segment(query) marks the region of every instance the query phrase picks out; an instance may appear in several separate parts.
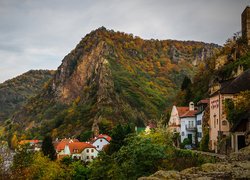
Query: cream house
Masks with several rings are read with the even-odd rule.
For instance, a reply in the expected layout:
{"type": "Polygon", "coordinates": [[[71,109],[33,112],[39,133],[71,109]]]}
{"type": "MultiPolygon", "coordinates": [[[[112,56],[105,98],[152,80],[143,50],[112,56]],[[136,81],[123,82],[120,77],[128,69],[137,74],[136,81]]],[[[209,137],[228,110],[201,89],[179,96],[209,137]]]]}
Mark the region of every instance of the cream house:
{"type": "Polygon", "coordinates": [[[237,94],[241,92],[242,91],[250,90],[250,69],[247,70],[237,77],[233,79],[221,82],[214,83],[211,87],[210,90],[210,97],[209,101],[210,107],[209,133],[210,139],[210,149],[216,151],[214,152],[218,152],[218,144],[221,139],[226,137],[230,135],[230,126],[232,126],[227,119],[226,109],[225,104],[226,106],[226,101],[230,99],[234,102],[237,102],[237,94]]]}

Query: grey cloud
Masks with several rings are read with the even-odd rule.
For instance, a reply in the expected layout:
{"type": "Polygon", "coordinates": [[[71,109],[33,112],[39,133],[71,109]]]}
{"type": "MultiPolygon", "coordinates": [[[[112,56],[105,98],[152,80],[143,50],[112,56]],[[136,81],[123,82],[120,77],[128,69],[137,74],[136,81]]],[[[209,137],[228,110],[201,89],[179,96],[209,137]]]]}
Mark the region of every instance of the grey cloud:
{"type": "Polygon", "coordinates": [[[136,35],[146,39],[156,38],[162,39],[194,40],[222,44],[236,32],[240,30],[240,15],[247,4],[247,0],[178,0],[174,1],[168,0],[128,0],[124,1],[120,0],[74,0],[70,1],[66,0],[0,0],[0,82],[19,74],[30,69],[54,69],[59,66],[64,56],[73,49],[83,36],[92,30],[102,26],[118,31],[122,31],[136,35]],[[11,66],[15,64],[14,68],[11,66]]]}

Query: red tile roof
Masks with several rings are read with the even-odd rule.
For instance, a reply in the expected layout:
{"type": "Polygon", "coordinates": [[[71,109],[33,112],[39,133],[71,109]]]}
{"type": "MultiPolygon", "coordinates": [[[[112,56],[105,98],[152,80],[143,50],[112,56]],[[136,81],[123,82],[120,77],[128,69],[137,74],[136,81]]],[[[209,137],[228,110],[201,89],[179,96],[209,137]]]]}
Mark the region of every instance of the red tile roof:
{"type": "Polygon", "coordinates": [[[182,114],[183,115],[179,117],[195,117],[195,115],[197,112],[197,110],[192,110],[194,111],[187,111],[186,113],[182,114]]]}
{"type": "Polygon", "coordinates": [[[57,152],[61,152],[59,151],[64,150],[65,145],[70,143],[71,142],[79,142],[79,140],[75,139],[62,139],[59,143],[55,143],[55,148],[57,152]]]}
{"type": "Polygon", "coordinates": [[[83,142],[72,142],[68,144],[71,154],[74,153],[81,153],[84,149],[89,148],[95,148],[92,144],[83,142]],[[78,151],[75,151],[76,150],[78,151]]]}
{"type": "Polygon", "coordinates": [[[105,139],[109,142],[110,142],[112,138],[109,136],[105,134],[102,134],[98,135],[96,139],[104,138],[105,139]]]}
{"type": "Polygon", "coordinates": [[[200,100],[197,104],[199,105],[200,104],[208,104],[209,103],[209,99],[204,99],[200,100]]]}
{"type": "Polygon", "coordinates": [[[180,117],[188,111],[189,111],[189,107],[176,107],[178,112],[179,117],[180,117]]]}
{"type": "Polygon", "coordinates": [[[190,112],[189,107],[177,107],[177,109],[179,117],[194,117],[196,112],[198,111],[196,110],[191,111],[190,112]]]}
{"type": "Polygon", "coordinates": [[[21,145],[27,144],[29,143],[32,144],[30,143],[36,144],[43,141],[39,140],[22,140],[18,143],[21,145]]]}

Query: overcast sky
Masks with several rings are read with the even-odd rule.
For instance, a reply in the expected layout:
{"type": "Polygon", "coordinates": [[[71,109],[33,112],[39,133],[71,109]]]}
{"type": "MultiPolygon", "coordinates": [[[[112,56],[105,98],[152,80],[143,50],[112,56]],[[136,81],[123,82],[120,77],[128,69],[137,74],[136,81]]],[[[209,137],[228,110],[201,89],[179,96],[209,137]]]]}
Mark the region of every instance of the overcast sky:
{"type": "Polygon", "coordinates": [[[217,43],[221,45],[236,32],[241,31],[241,13],[248,4],[250,5],[250,0],[0,0],[0,83],[23,73],[31,69],[56,69],[65,55],[70,52],[85,35],[96,28],[103,26],[107,28],[128,33],[132,33],[145,39],[165,39],[192,40],[217,43]]]}

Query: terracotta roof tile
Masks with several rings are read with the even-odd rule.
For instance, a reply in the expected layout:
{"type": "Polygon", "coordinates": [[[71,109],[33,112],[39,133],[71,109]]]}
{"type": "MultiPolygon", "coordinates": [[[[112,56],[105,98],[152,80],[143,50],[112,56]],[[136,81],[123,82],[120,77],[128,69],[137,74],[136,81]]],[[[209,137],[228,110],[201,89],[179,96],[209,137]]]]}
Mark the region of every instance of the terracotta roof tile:
{"type": "Polygon", "coordinates": [[[103,138],[107,140],[109,143],[111,141],[111,137],[105,134],[101,134],[97,136],[97,140],[99,138],[103,138]]]}
{"type": "Polygon", "coordinates": [[[64,150],[65,145],[70,143],[71,142],[79,142],[79,140],[75,139],[63,139],[59,142],[57,142],[54,144],[55,146],[56,151],[59,152],[63,150],[64,150]]]}
{"type": "Polygon", "coordinates": [[[18,143],[21,145],[27,144],[30,143],[36,144],[42,142],[42,140],[22,140],[18,143]]]}
{"type": "Polygon", "coordinates": [[[192,110],[194,111],[188,111],[181,116],[179,117],[194,117],[197,112],[197,110],[192,110]]]}
{"type": "Polygon", "coordinates": [[[176,107],[178,112],[178,114],[180,117],[188,111],[189,111],[189,107],[176,107]]]}
{"type": "Polygon", "coordinates": [[[72,142],[68,144],[69,148],[71,153],[81,153],[84,149],[89,148],[95,148],[92,144],[83,142],[72,142]],[[78,151],[75,151],[76,150],[78,151]]]}

